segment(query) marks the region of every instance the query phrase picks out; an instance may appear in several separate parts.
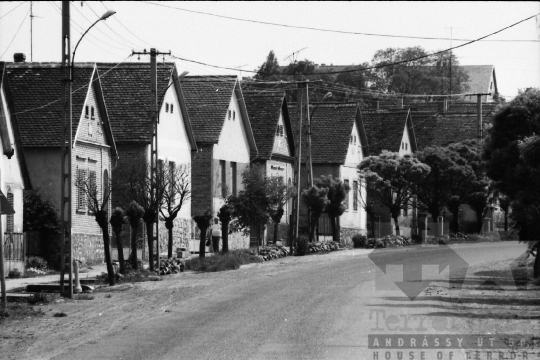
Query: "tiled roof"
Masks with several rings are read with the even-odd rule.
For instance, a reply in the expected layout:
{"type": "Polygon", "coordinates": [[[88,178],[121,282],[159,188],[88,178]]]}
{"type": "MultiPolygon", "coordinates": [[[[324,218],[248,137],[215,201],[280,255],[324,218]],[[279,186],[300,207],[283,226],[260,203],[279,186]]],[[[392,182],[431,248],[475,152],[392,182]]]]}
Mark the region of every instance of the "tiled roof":
{"type": "Polygon", "coordinates": [[[461,65],[460,67],[465,70],[469,78],[468,82],[469,88],[467,92],[470,93],[484,93],[489,91],[490,82],[494,69],[494,65],[461,65]]]}
{"type": "MultiPolygon", "coordinates": [[[[7,63],[7,72],[14,104],[14,110],[17,114],[22,144],[26,147],[61,147],[62,119],[62,71],[59,63],[7,63]]],[[[94,66],[77,66],[75,70],[72,99],[72,129],[74,138],[84,105],[94,66]]]]}
{"type": "MultiPolygon", "coordinates": [[[[312,133],[312,164],[323,163],[341,164],[345,163],[350,138],[358,109],[358,103],[337,103],[333,104],[323,103],[319,104],[315,111],[316,104],[311,103],[310,106],[310,116],[313,116],[311,121],[312,133]]],[[[298,117],[298,107],[295,105],[290,105],[289,110],[295,141],[297,145],[298,117]]],[[[303,161],[305,161],[306,151],[306,138],[303,133],[302,138],[302,155],[303,161]]]]}
{"type": "MultiPolygon", "coordinates": [[[[151,143],[152,129],[151,117],[149,113],[151,106],[150,71],[150,64],[134,63],[124,63],[119,65],[112,63],[97,63],[98,67],[104,96],[109,117],[116,143],[142,142],[151,143]]],[[[164,92],[170,81],[174,63],[157,63],[157,91],[158,101],[162,101],[164,92]]]]}
{"type": "Polygon", "coordinates": [[[384,150],[395,152],[399,151],[408,114],[408,111],[392,112],[362,112],[362,118],[368,142],[369,150],[371,155],[378,155],[384,150]]]}
{"type": "MultiPolygon", "coordinates": [[[[278,92],[243,91],[244,99],[258,151],[258,158],[269,160],[271,158],[280,112],[282,108],[285,96],[284,91],[278,92]]],[[[284,122],[286,120],[284,115],[284,122]]]]}
{"type": "Polygon", "coordinates": [[[417,142],[418,150],[422,150],[427,147],[434,146],[445,146],[451,143],[477,138],[478,134],[477,122],[477,115],[473,113],[466,114],[462,113],[451,113],[441,114],[426,112],[412,112],[411,117],[415,131],[417,142]]]}
{"type": "Polygon", "coordinates": [[[227,111],[237,82],[237,76],[187,76],[180,79],[181,86],[183,91],[194,135],[197,142],[217,143],[225,120],[227,111]]]}

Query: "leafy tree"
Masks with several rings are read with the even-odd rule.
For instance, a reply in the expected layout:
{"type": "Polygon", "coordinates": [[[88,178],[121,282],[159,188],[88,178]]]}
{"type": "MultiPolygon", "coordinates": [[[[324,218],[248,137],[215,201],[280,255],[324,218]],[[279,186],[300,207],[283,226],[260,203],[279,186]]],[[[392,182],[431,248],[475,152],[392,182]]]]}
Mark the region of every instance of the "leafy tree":
{"type": "Polygon", "coordinates": [[[274,244],[277,242],[279,226],[281,220],[284,213],[284,208],[293,195],[295,188],[286,184],[282,177],[267,177],[266,181],[267,183],[267,189],[269,198],[270,212],[270,216],[274,223],[274,233],[273,240],[274,244]]]}
{"type": "Polygon", "coordinates": [[[168,231],[168,258],[172,258],[173,254],[173,235],[174,221],[177,217],[182,207],[191,197],[191,190],[190,171],[188,165],[183,164],[177,167],[171,167],[164,169],[162,177],[165,184],[163,192],[163,203],[160,209],[160,213],[165,221],[165,226],[168,231]]]}
{"type": "Polygon", "coordinates": [[[220,209],[217,215],[222,225],[222,240],[223,244],[222,251],[223,253],[227,253],[229,251],[228,242],[229,228],[229,224],[232,218],[232,208],[228,204],[224,204],[220,209]]]}
{"type": "Polygon", "coordinates": [[[255,77],[257,79],[267,80],[272,79],[270,80],[275,80],[275,75],[280,74],[279,64],[276,56],[273,50],[271,50],[268,55],[266,60],[259,68],[255,77]]]}
{"type": "Polygon", "coordinates": [[[61,245],[57,235],[60,233],[60,222],[57,210],[51,201],[43,197],[39,188],[34,190],[24,191],[23,198],[23,232],[34,231],[39,232],[41,242],[45,244],[45,256],[50,264],[56,266],[59,262],[58,256],[60,252],[61,245]]]}
{"type": "Polygon", "coordinates": [[[477,217],[477,230],[481,231],[483,221],[482,216],[488,202],[489,194],[488,187],[489,181],[486,175],[486,167],[482,157],[484,142],[477,139],[472,139],[458,143],[454,143],[447,146],[449,150],[458,154],[461,158],[465,159],[468,165],[472,169],[474,177],[468,181],[461,184],[455,184],[455,193],[459,193],[459,191],[466,192],[464,199],[464,203],[468,204],[475,210],[477,217]]]}
{"type": "Polygon", "coordinates": [[[327,196],[328,194],[328,188],[324,187],[319,187],[315,185],[307,189],[304,189],[301,194],[302,201],[309,207],[309,242],[313,242],[316,228],[318,220],[322,214],[325,210],[330,201],[327,196]]]}
{"type": "Polygon", "coordinates": [[[272,211],[272,204],[268,187],[268,180],[257,166],[245,170],[242,174],[242,178],[243,190],[239,191],[236,196],[232,195],[226,199],[226,204],[231,207],[233,220],[229,223],[231,232],[241,232],[248,237],[253,229],[257,232],[257,248],[261,243],[261,227],[268,223],[271,217],[272,211]]]}
{"type": "Polygon", "coordinates": [[[203,214],[194,216],[193,218],[197,225],[200,230],[200,235],[199,254],[199,258],[205,258],[205,247],[206,237],[208,229],[211,225],[211,220],[213,217],[210,211],[207,211],[203,214]]]}
{"type": "Polygon", "coordinates": [[[123,246],[121,236],[122,229],[123,225],[126,221],[126,215],[124,210],[120,208],[117,208],[112,211],[112,214],[109,221],[115,234],[117,248],[118,254],[119,266],[119,270],[121,274],[125,274],[125,263],[123,251],[123,246]]]}
{"type": "Polygon", "coordinates": [[[396,231],[399,231],[398,217],[402,209],[409,205],[415,186],[429,174],[430,170],[429,166],[422,163],[417,159],[409,155],[400,156],[398,153],[384,151],[378,156],[370,156],[363,160],[359,166],[360,175],[366,182],[371,183],[374,189],[373,194],[378,202],[389,209],[390,214],[394,221],[396,231]]]}
{"type": "MultiPolygon", "coordinates": [[[[503,107],[499,108],[493,119],[493,125],[488,134],[485,149],[483,154],[488,175],[493,181],[493,187],[510,198],[513,207],[511,216],[517,229],[521,240],[536,240],[540,238],[540,224],[538,220],[540,213],[540,182],[539,178],[540,170],[538,157],[540,140],[536,134],[540,134],[540,89],[527,89],[503,107]]],[[[535,277],[540,277],[540,262],[537,250],[535,265],[535,277]]],[[[533,246],[538,249],[538,242],[533,246]]]]}
{"type": "Polygon", "coordinates": [[[381,66],[373,71],[373,79],[374,87],[383,91],[402,94],[436,94],[461,93],[467,89],[468,76],[464,70],[459,66],[459,62],[454,54],[428,55],[427,51],[420,46],[404,48],[389,48],[376,51],[372,61],[372,66],[381,66]],[[387,65],[402,61],[408,61],[395,65],[387,65]],[[451,74],[451,86],[450,83],[450,72],[451,74]],[[414,61],[419,57],[424,57],[414,61]]]}
{"type": "Polygon", "coordinates": [[[130,224],[131,230],[131,242],[130,240],[131,248],[131,263],[133,269],[138,269],[137,252],[137,236],[140,220],[144,215],[144,210],[136,201],[132,201],[129,205],[126,211],[126,215],[130,224]]]}
{"type": "Polygon", "coordinates": [[[90,174],[87,176],[77,176],[75,186],[85,194],[88,201],[88,209],[91,214],[93,214],[95,219],[102,231],[104,244],[105,259],[108,275],[109,285],[112,286],[115,284],[115,277],[110,250],[110,238],[108,228],[108,206],[112,189],[112,186],[103,186],[103,192],[102,195],[98,188],[95,176],[90,174]]]}
{"type": "Polygon", "coordinates": [[[338,242],[340,241],[340,236],[339,229],[337,225],[337,219],[345,212],[346,208],[343,203],[347,197],[350,189],[349,185],[340,180],[329,175],[330,176],[322,176],[316,179],[314,184],[320,188],[327,188],[327,197],[329,202],[326,206],[326,211],[330,219],[333,232],[333,241],[338,242]]]}
{"type": "MultiPolygon", "coordinates": [[[[458,188],[467,187],[475,178],[472,168],[468,164],[466,160],[460,157],[457,153],[453,152],[446,148],[438,147],[427,148],[415,154],[416,159],[430,167],[430,171],[428,175],[416,183],[415,192],[418,202],[418,207],[423,210],[429,212],[434,220],[438,218],[444,209],[456,199],[455,190],[458,188]]],[[[454,214],[454,221],[457,220],[457,214],[454,214]]]]}

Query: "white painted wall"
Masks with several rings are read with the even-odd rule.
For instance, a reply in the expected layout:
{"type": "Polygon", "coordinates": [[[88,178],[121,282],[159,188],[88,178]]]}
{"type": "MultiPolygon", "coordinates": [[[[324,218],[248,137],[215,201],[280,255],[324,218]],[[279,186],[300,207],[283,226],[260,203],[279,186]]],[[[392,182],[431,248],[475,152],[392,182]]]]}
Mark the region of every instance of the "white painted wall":
{"type": "MultiPolygon", "coordinates": [[[[366,214],[361,204],[360,198],[358,198],[358,210],[353,210],[353,187],[355,181],[359,182],[358,177],[358,172],[357,167],[363,159],[362,148],[362,144],[359,131],[355,122],[352,128],[345,165],[340,166],[341,177],[343,181],[348,180],[350,188],[349,195],[348,208],[341,217],[340,222],[341,227],[352,228],[358,228],[362,230],[366,230],[366,214]]],[[[360,189],[362,192],[362,196],[365,196],[365,189],[360,189]]],[[[360,187],[360,183],[357,185],[360,187]]]]}
{"type": "Polygon", "coordinates": [[[250,159],[250,149],[237,100],[236,94],[233,93],[229,106],[230,114],[235,114],[234,118],[228,119],[228,113],[225,115],[224,124],[220,135],[218,144],[214,145],[214,159],[233,161],[239,163],[249,163],[250,159]]]}
{"type": "MultiPolygon", "coordinates": [[[[16,150],[15,153],[9,160],[3,153],[0,157],[0,188],[6,197],[9,190],[14,194],[14,208],[15,212],[14,217],[14,232],[23,232],[23,195],[24,185],[18,157],[19,155],[16,150]]],[[[15,148],[15,142],[11,118],[8,109],[5,95],[3,87],[0,92],[1,96],[2,113],[1,115],[6,117],[7,126],[9,134],[10,144],[12,148],[15,148]]],[[[1,216],[2,226],[2,232],[5,232],[6,228],[6,216],[1,216]]],[[[0,150],[2,147],[0,144],[0,150]]]]}
{"type": "Polygon", "coordinates": [[[406,124],[405,124],[402,138],[399,153],[400,157],[406,154],[412,154],[411,146],[411,142],[408,129],[406,124]]]}
{"type": "MultiPolygon", "coordinates": [[[[178,169],[180,165],[187,165],[187,169],[191,172],[191,144],[189,140],[186,124],[180,110],[180,105],[177,98],[174,83],[168,89],[164,97],[163,103],[160,111],[158,129],[158,157],[166,163],[175,162],[178,169]],[[172,106],[172,114],[171,111],[171,104],[172,106]]],[[[178,217],[189,219],[191,218],[191,202],[189,199],[182,207],[178,217]]]]}
{"type": "MultiPolygon", "coordinates": [[[[225,115],[223,126],[220,135],[218,143],[214,145],[213,154],[213,159],[218,160],[222,160],[244,164],[249,164],[250,160],[250,147],[247,138],[247,136],[237,99],[236,93],[233,92],[227,113],[225,115]],[[230,119],[229,112],[231,113],[230,119]]],[[[223,199],[218,195],[213,197],[213,208],[216,213],[224,203],[223,199]]],[[[212,189],[214,194],[221,194],[221,188],[212,189]]]]}

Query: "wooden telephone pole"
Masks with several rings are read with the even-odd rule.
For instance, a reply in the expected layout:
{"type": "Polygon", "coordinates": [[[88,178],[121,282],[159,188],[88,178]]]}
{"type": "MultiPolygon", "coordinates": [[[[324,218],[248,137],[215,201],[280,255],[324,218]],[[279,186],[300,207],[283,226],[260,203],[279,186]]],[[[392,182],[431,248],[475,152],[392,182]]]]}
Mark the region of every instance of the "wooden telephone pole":
{"type": "MultiPolygon", "coordinates": [[[[143,52],[137,52],[133,51],[131,55],[150,55],[150,79],[151,101],[150,115],[152,124],[151,157],[150,165],[151,179],[151,191],[150,198],[154,199],[156,208],[155,210],[156,216],[155,225],[157,261],[157,269],[159,272],[160,264],[160,259],[159,255],[160,251],[159,242],[159,210],[158,191],[155,185],[155,179],[157,179],[158,173],[158,138],[157,134],[158,130],[159,113],[157,94],[157,61],[156,59],[158,55],[171,55],[170,51],[167,53],[156,51],[156,48],[151,48],[149,54],[144,48],[143,52]]],[[[153,261],[153,254],[149,254],[149,261],[153,261]]]]}

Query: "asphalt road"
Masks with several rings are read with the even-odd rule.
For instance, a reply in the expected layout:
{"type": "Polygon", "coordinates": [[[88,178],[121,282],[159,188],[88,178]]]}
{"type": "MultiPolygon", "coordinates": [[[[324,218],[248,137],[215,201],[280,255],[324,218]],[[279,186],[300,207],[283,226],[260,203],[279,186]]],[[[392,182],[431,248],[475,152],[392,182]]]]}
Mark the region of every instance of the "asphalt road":
{"type": "MultiPolygon", "coordinates": [[[[455,333],[463,330],[463,317],[453,316],[453,301],[439,301],[459,297],[459,280],[467,273],[467,261],[470,265],[517,257],[525,252],[525,245],[512,242],[454,246],[455,253],[438,247],[415,247],[385,250],[368,258],[367,251],[347,251],[325,255],[290,259],[282,263],[268,264],[229,272],[232,279],[227,285],[209,289],[202,295],[173,305],[170,310],[158,318],[141,323],[61,355],[56,359],[375,359],[374,350],[368,348],[368,334],[393,334],[410,331],[424,333],[455,333]],[[419,287],[425,290],[412,301],[393,281],[410,283],[412,291],[419,287]],[[387,264],[386,276],[379,270],[372,259],[387,264]],[[451,265],[439,274],[437,263],[451,265]],[[241,279],[238,274],[253,272],[257,274],[241,279]],[[423,325],[413,315],[425,315],[423,325]]],[[[416,360],[422,358],[419,352],[414,354],[416,360]]],[[[381,353],[378,358],[384,359],[385,354],[381,353]]]]}

